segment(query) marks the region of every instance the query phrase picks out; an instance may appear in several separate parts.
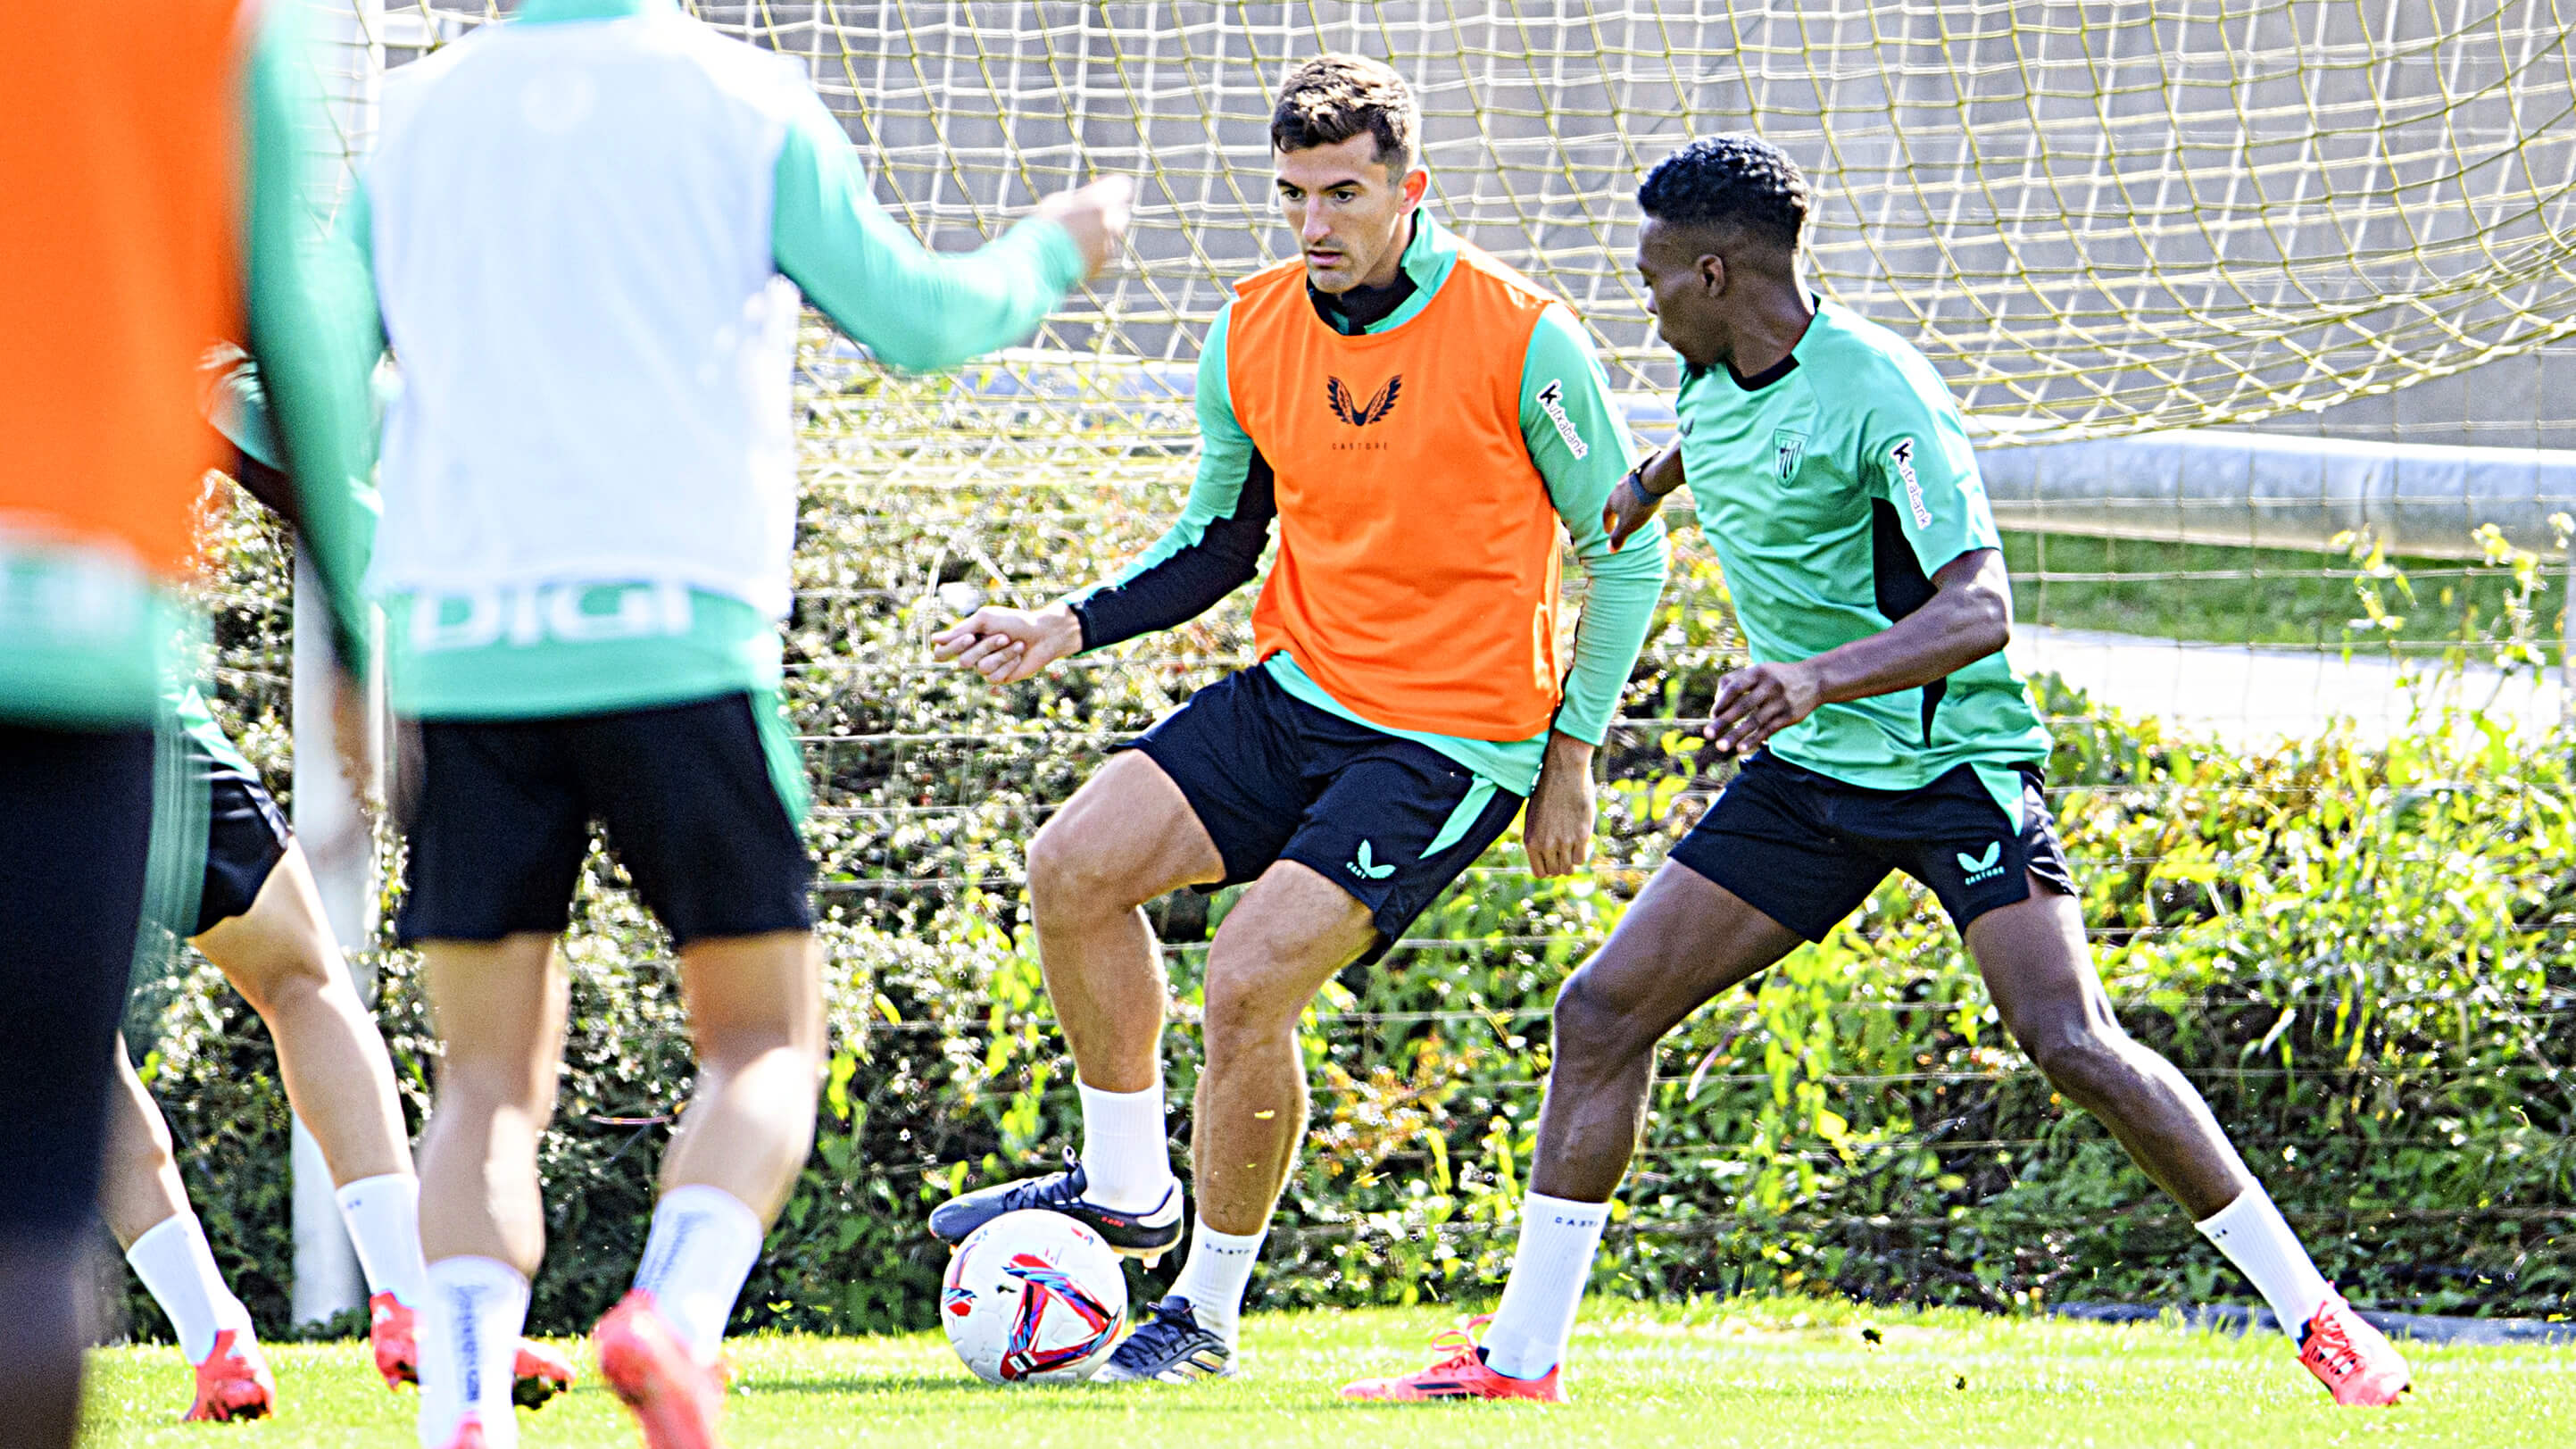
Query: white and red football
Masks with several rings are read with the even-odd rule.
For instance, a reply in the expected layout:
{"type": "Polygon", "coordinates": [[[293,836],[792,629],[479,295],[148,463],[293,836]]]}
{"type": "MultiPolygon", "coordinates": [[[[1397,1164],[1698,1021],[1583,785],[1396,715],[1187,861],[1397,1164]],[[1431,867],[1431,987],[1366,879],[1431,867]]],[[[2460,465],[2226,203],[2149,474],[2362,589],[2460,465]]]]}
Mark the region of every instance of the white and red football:
{"type": "Polygon", "coordinates": [[[1093,1230],[1066,1216],[1040,1209],[1003,1214],[970,1234],[955,1251],[943,1282],[941,1318],[952,1345],[970,1370],[987,1382],[1001,1384],[1062,1384],[1086,1380],[1109,1358],[1124,1325],[1129,1298],[1119,1257],[1093,1230]]]}

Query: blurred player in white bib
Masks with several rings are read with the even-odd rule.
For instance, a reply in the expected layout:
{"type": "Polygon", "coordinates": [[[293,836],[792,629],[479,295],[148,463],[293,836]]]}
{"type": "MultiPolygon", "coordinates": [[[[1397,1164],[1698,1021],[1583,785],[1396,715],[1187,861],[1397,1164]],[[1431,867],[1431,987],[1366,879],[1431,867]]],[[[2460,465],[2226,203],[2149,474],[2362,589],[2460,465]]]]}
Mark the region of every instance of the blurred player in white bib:
{"type": "Polygon", "coordinates": [[[663,1189],[634,1289],[598,1326],[601,1372],[657,1449],[718,1443],[718,1339],[810,1145],[823,1035],[799,764],[777,702],[796,498],[790,383],[799,289],[884,362],[939,368],[1021,338],[1109,256],[1126,223],[1127,183],[1105,182],[1043,202],[1037,216],[972,256],[934,257],[878,208],[847,138],[793,60],[724,38],[663,0],[527,0],[513,21],[488,27],[391,77],[380,145],[350,206],[405,387],[388,416],[382,473],[385,512],[369,586],[386,607],[389,697],[421,741],[402,807],[409,849],[399,937],[422,948],[425,985],[446,1048],[420,1166],[428,1287],[421,1325],[421,1443],[429,1449],[504,1449],[516,1441],[510,1363],[545,1242],[536,1146],[552,1111],[567,996],[554,948],[596,822],[676,946],[700,1076],[661,1170],[663,1189]]]}

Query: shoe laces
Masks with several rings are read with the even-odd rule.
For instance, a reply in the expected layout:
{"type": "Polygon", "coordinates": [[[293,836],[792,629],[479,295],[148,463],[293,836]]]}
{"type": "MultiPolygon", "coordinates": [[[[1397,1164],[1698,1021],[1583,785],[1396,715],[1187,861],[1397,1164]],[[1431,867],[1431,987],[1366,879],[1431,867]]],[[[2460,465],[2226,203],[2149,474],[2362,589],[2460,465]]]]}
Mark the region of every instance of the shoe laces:
{"type": "Polygon", "coordinates": [[[1086,1184],[1078,1153],[1068,1147],[1063,1153],[1064,1171],[1028,1183],[1012,1195],[1011,1202],[1020,1207],[1060,1208],[1080,1201],[1086,1184]]]}
{"type": "Polygon", "coordinates": [[[1478,1315],[1434,1333],[1430,1342],[1436,1358],[1431,1371],[1463,1369],[1482,1366],[1483,1361],[1479,1354],[1478,1333],[1492,1322],[1492,1315],[1478,1315]]]}
{"type": "Polygon", "coordinates": [[[1159,1358],[1175,1354],[1190,1337],[1205,1332],[1196,1324],[1194,1312],[1185,1298],[1167,1297],[1152,1306],[1153,1320],[1135,1329],[1118,1353],[1123,1357],[1131,1346],[1140,1354],[1159,1358]]]}
{"type": "Polygon", "coordinates": [[[2331,1375],[2340,1378],[2360,1367],[2362,1355],[2354,1344],[2342,1315],[2333,1311],[2333,1305],[2329,1305],[2311,1320],[2307,1340],[2301,1347],[2308,1357],[2331,1375]]]}

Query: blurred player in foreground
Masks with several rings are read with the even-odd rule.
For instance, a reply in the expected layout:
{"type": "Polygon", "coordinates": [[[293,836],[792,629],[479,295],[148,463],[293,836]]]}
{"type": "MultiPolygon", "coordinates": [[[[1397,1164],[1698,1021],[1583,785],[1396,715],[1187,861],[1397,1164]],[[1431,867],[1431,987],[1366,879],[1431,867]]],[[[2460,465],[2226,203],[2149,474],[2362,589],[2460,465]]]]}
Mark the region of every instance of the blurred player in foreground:
{"type": "Polygon", "coordinates": [[[0,78],[23,116],[44,118],[0,134],[0,179],[18,219],[0,289],[0,329],[20,343],[0,367],[0,426],[12,443],[0,470],[0,996],[0,1275],[0,1320],[9,1326],[9,1352],[0,1358],[0,1442],[67,1446],[76,1432],[87,1276],[83,1244],[99,1197],[118,1019],[146,913],[170,915],[172,898],[146,904],[157,775],[165,814],[193,813],[163,701],[172,643],[188,631],[176,589],[194,563],[194,502],[219,450],[198,409],[198,358],[217,340],[240,337],[269,364],[279,428],[345,663],[364,668],[355,579],[366,535],[358,490],[369,452],[361,287],[325,250],[302,176],[301,139],[327,125],[301,86],[310,66],[284,28],[292,8],[215,0],[169,0],[146,47],[104,45],[87,7],[35,7],[0,27],[0,78]]]}
{"type": "Polygon", "coordinates": [[[1031,843],[1030,887],[1047,985],[1079,1069],[1084,1145],[1066,1172],[982,1189],[935,1210],[931,1230],[952,1244],[1000,1212],[1034,1206],[1076,1215],[1125,1252],[1156,1257],[1181,1237],[1182,1195],[1170,1167],[1159,1050],[1168,985],[1141,904],[1175,889],[1252,883],[1220,926],[1206,962],[1203,1068],[1194,1120],[1196,1218],[1188,1261],[1168,1294],[1101,1372],[1104,1380],[1179,1380],[1233,1374],[1240,1302],[1309,1117],[1296,1021],[1324,982],[1354,961],[1373,960],[1529,806],[1523,835],[1534,872],[1559,876],[1586,859],[1595,820],[1591,767],[1649,626],[1665,568],[1659,524],[1613,554],[1601,513],[1631,454],[1583,327],[1566,305],[1441,226],[1419,206],[1430,181],[1417,153],[1418,110],[1401,76],[1380,62],[1328,55],[1289,76],[1271,119],[1277,194],[1302,255],[1243,281],[1205,340],[1195,397],[1203,451],[1181,521],[1113,583],[1035,612],[987,607],[935,638],[938,651],[1004,684],[1065,657],[1185,623],[1255,577],[1275,521],[1281,545],[1253,615],[1260,664],[1208,685],[1098,772],[1031,843]],[[1560,556],[1570,536],[1591,580],[1570,660],[1561,655],[1560,556]]]}
{"type": "Polygon", "coordinates": [[[1831,930],[1896,869],[1930,886],[1965,940],[2009,1032],[2063,1096],[2092,1113],[2263,1294],[2307,1365],[2343,1404],[2390,1404],[2408,1385],[2401,1356],[2328,1285],[2187,1079],[2119,1027],[2090,959],[2079,901],[2040,784],[2050,742],[2004,652],[2013,611],[1999,541],[1961,418],[1938,372],[1912,345],[1805,288],[1797,248],[1808,209],[1807,185],[1788,156],[1748,134],[1697,141],[1657,166],[1641,187],[1637,264],[1663,340],[1681,355],[1680,441],[1622,484],[1606,520],[1614,539],[1630,537],[1688,479],[1755,661],[1722,681],[1709,734],[1744,765],[1557,1000],[1551,1071],[1514,1269],[1490,1327],[1424,1372],[1346,1387],[1356,1399],[1510,1398],[1562,1402],[1561,1363],[1609,1208],[1647,1116],[1655,1043],[1701,1005],[1831,930]]]}
{"type": "MultiPolygon", "coordinates": [[[[289,1101],[315,1138],[334,1179],[335,1195],[370,1291],[370,1335],[376,1369],[391,1387],[416,1381],[415,1319],[424,1278],[417,1215],[418,1188],[388,1056],[373,1019],[359,999],[299,844],[257,774],[222,731],[195,687],[182,687],[171,702],[181,738],[183,778],[207,801],[204,871],[191,940],[264,1020],[274,1040],[289,1101]]],[[[163,1116],[120,1043],[115,1060],[120,1089],[111,1108],[102,1214],[138,1276],[170,1321],[196,1376],[189,1421],[261,1417],[275,1409],[275,1388],[245,1308],[223,1282],[201,1223],[188,1203],[163,1116]]],[[[255,392],[250,406],[226,409],[218,420],[242,451],[233,473],[253,495],[292,520],[297,509],[255,392]]],[[[522,1343],[516,1366],[522,1400],[539,1402],[570,1382],[570,1362],[544,1345],[522,1343]]],[[[240,372],[226,386],[246,391],[240,372]]]]}
{"type": "Polygon", "coordinates": [[[884,362],[939,368],[1022,337],[1111,254],[1126,221],[1124,180],[1065,194],[973,256],[934,257],[876,206],[851,145],[794,60],[722,37],[665,0],[527,0],[516,15],[395,73],[386,89],[382,141],[350,205],[404,382],[385,431],[383,523],[369,583],[385,604],[392,708],[420,728],[403,804],[409,848],[399,938],[421,945],[425,986],[445,1048],[420,1163],[428,1287],[420,1322],[421,1443],[429,1449],[503,1449],[517,1441],[510,1366],[545,1240],[536,1152],[552,1110],[568,1002],[555,947],[597,821],[675,946],[700,1074],[672,1145],[635,1287],[596,1328],[601,1373],[657,1449],[714,1445],[723,1389],[717,1347],[733,1305],[811,1143],[823,1032],[800,763],[777,700],[797,495],[790,389],[799,289],[884,362]]]}

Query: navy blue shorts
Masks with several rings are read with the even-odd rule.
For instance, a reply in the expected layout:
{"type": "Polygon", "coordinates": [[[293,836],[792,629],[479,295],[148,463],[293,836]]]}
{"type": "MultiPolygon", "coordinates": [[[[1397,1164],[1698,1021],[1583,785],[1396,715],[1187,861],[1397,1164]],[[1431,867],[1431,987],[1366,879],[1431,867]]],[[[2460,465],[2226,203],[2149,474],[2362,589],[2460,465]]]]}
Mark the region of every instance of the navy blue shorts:
{"type": "Polygon", "coordinates": [[[150,864],[157,742],[150,728],[98,732],[58,731],[0,721],[0,988],[11,1006],[0,1018],[0,1162],[0,1235],[72,1236],[89,1229],[101,1176],[118,1020],[135,963],[150,864]]]}
{"type": "Polygon", "coordinates": [[[1370,910],[1380,941],[1362,960],[1376,960],[1434,900],[1508,828],[1524,801],[1428,747],[1332,714],[1289,695],[1265,667],[1255,666],[1209,684],[1132,744],[1177,783],[1222,856],[1226,877],[1203,892],[1256,879],[1276,861],[1296,860],[1335,882],[1370,910]]]}
{"type": "Polygon", "coordinates": [[[1752,755],[1686,837],[1670,852],[1670,858],[1718,884],[1809,941],[1819,941],[1866,900],[1891,870],[1900,870],[1931,888],[1960,932],[1983,913],[2027,899],[2029,875],[2071,896],[2077,892],[2034,768],[2025,770],[2018,828],[1969,765],[1959,766],[1917,791],[1889,791],[1852,785],[1764,753],[1752,755]]]}
{"type": "Polygon", "coordinates": [[[186,766],[208,803],[208,838],[199,912],[192,935],[202,934],[225,919],[247,914],[278,863],[282,860],[292,838],[288,823],[262,782],[239,763],[212,750],[192,732],[185,732],[186,766]]]}
{"type": "Polygon", "coordinates": [[[811,930],[813,865],[800,831],[805,796],[801,772],[772,697],[738,693],[699,702],[586,715],[516,720],[429,720],[421,723],[416,779],[406,790],[407,890],[396,928],[403,945],[432,940],[490,942],[521,933],[560,934],[568,924],[570,903],[597,821],[647,906],[681,948],[696,940],[811,930]]]}

